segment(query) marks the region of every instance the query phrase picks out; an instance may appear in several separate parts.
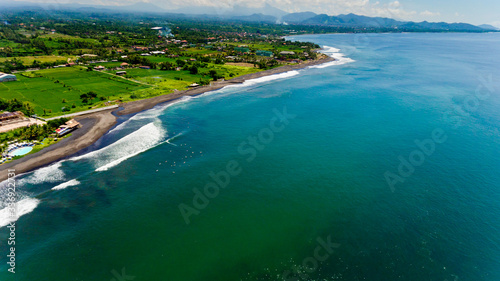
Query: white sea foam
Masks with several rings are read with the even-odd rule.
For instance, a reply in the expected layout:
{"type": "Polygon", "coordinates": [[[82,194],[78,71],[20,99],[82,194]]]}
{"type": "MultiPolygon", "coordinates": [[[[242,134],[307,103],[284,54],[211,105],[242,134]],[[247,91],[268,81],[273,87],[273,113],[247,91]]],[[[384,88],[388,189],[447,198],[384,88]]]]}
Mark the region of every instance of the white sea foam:
{"type": "Polygon", "coordinates": [[[26,183],[34,185],[43,183],[44,182],[56,182],[64,180],[66,174],[60,169],[62,164],[66,160],[63,160],[46,167],[41,168],[36,170],[30,175],[26,177],[19,180],[18,185],[22,185],[26,183]]]}
{"type": "MultiPolygon", "coordinates": [[[[143,147],[144,148],[136,151],[136,152],[129,155],[126,155],[120,158],[108,163],[107,164],[96,169],[95,171],[105,171],[112,167],[113,167],[128,159],[137,155],[145,151],[153,148],[164,143],[167,143],[174,146],[178,146],[175,144],[170,142],[183,135],[185,133],[183,132],[180,133],[164,141],[160,142],[151,142],[151,144],[152,145],[143,147]]],[[[161,133],[162,136],[165,133],[161,133]]]]}
{"type": "Polygon", "coordinates": [[[299,74],[299,71],[295,70],[291,70],[293,71],[289,71],[282,73],[280,73],[276,74],[248,80],[243,83],[245,85],[252,85],[256,84],[270,81],[275,80],[287,78],[295,76],[299,74]]]}
{"type": "Polygon", "coordinates": [[[308,67],[311,68],[323,68],[336,65],[342,65],[348,63],[354,62],[354,60],[350,58],[344,56],[344,54],[340,53],[340,49],[328,46],[323,46],[323,50],[321,52],[325,54],[330,57],[334,58],[336,60],[335,61],[313,66],[308,67]]]}
{"type": "Polygon", "coordinates": [[[265,76],[259,78],[251,79],[247,80],[240,85],[243,87],[251,86],[256,84],[263,83],[275,80],[289,78],[295,76],[299,74],[299,71],[295,70],[291,70],[293,71],[289,71],[281,73],[265,76]]]}
{"type": "Polygon", "coordinates": [[[190,100],[193,98],[189,96],[185,96],[181,98],[170,103],[163,105],[158,105],[154,107],[153,108],[137,114],[120,124],[108,132],[110,134],[121,130],[127,127],[132,122],[141,120],[152,119],[157,119],[167,108],[176,104],[182,103],[190,100]]]}
{"type": "Polygon", "coordinates": [[[181,136],[185,134],[184,133],[187,131],[184,131],[166,140],[166,144],[167,143],[174,146],[179,146],[176,144],[170,142],[181,136]]]}
{"type": "Polygon", "coordinates": [[[69,181],[68,181],[58,185],[52,188],[52,190],[59,190],[64,189],[70,186],[80,185],[79,184],[81,183],[78,180],[74,179],[69,181]]]}
{"type": "Polygon", "coordinates": [[[134,153],[127,155],[115,160],[108,163],[102,166],[97,168],[95,171],[105,171],[112,167],[113,167],[128,159],[137,155],[148,149],[143,149],[145,150],[137,151],[134,153]]]}
{"type": "Polygon", "coordinates": [[[124,161],[159,144],[164,136],[166,132],[161,128],[161,124],[156,124],[153,122],[143,126],[139,129],[111,144],[98,150],[90,152],[86,154],[68,159],[72,161],[88,160],[96,167],[96,171],[103,171],[115,166],[124,161]]]}
{"type": "Polygon", "coordinates": [[[0,227],[6,226],[10,223],[17,220],[20,217],[33,211],[38,205],[40,201],[38,199],[32,198],[25,198],[15,203],[15,213],[16,217],[11,217],[11,210],[8,206],[0,210],[0,227]]]}
{"type": "Polygon", "coordinates": [[[222,88],[217,90],[206,92],[197,96],[190,97],[196,99],[201,98],[205,98],[209,96],[217,94],[217,98],[223,97],[235,93],[230,89],[239,88],[243,88],[248,87],[267,82],[275,80],[283,79],[295,76],[299,74],[299,71],[294,70],[281,73],[275,74],[257,78],[246,80],[242,83],[238,84],[233,84],[225,86],[222,88]]]}
{"type": "Polygon", "coordinates": [[[195,96],[184,96],[174,101],[164,105],[157,106],[153,108],[135,115],[119,125],[112,129],[109,133],[119,131],[128,126],[130,122],[140,120],[157,118],[159,116],[168,108],[172,106],[187,102],[193,99],[196,99],[216,94],[220,94],[224,92],[228,89],[235,88],[239,88],[252,86],[261,83],[269,82],[270,81],[292,77],[299,74],[299,72],[295,70],[286,72],[247,80],[240,84],[228,85],[220,89],[212,91],[205,92],[199,95],[195,96]]]}
{"type": "Polygon", "coordinates": [[[145,151],[155,147],[162,143],[157,143],[157,144],[147,147],[141,150],[139,150],[131,154],[127,155],[115,160],[108,163],[96,169],[95,171],[105,171],[119,164],[124,161],[137,155],[145,151]]]}

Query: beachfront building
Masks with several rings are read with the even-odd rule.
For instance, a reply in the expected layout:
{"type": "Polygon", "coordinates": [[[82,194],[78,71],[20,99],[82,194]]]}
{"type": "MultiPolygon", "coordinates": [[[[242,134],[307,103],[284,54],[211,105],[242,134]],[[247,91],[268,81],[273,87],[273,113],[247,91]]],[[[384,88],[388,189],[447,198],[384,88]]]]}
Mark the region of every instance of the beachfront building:
{"type": "Polygon", "coordinates": [[[62,125],[55,131],[58,136],[60,137],[66,135],[66,134],[75,130],[81,127],[81,124],[75,120],[73,119],[71,119],[64,124],[62,125]]]}
{"type": "Polygon", "coordinates": [[[19,111],[15,111],[17,112],[5,112],[1,114],[0,115],[0,126],[17,122],[22,121],[23,121],[26,119],[23,113],[19,111]]]}
{"type": "Polygon", "coordinates": [[[12,74],[8,74],[1,72],[0,73],[0,82],[17,81],[17,77],[16,76],[12,74]]]}
{"type": "Polygon", "coordinates": [[[282,51],[278,54],[283,55],[295,55],[295,52],[291,51],[282,51]]]}
{"type": "Polygon", "coordinates": [[[271,57],[273,56],[273,52],[264,50],[257,50],[256,53],[256,55],[261,56],[271,57]]]}

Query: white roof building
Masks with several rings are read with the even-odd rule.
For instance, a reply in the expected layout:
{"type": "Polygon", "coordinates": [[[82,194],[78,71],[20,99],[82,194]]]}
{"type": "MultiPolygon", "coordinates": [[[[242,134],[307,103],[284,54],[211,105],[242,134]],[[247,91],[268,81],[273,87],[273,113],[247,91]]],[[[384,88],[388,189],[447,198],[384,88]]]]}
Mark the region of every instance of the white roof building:
{"type": "Polygon", "coordinates": [[[16,76],[12,74],[8,74],[1,72],[0,73],[0,82],[15,81],[17,81],[17,77],[16,76]]]}

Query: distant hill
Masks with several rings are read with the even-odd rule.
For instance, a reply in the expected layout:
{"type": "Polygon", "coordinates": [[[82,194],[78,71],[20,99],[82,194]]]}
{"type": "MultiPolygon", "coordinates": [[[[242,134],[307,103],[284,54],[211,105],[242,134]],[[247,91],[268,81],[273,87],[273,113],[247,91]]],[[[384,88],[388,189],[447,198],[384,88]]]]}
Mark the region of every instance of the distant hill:
{"type": "Polygon", "coordinates": [[[314,17],[308,19],[299,23],[303,24],[316,25],[335,26],[340,27],[353,27],[376,28],[392,28],[396,27],[402,23],[393,19],[376,17],[371,17],[356,15],[351,13],[351,14],[335,16],[329,16],[325,14],[318,15],[314,17]]]}
{"type": "MultiPolygon", "coordinates": [[[[131,5],[117,6],[112,6],[112,8],[116,9],[121,11],[140,12],[153,12],[155,13],[166,12],[166,10],[159,7],[151,3],[136,3],[131,5]]],[[[108,8],[111,8],[109,5],[108,8]]]]}
{"type": "Polygon", "coordinates": [[[431,23],[426,21],[422,22],[408,22],[400,21],[388,18],[363,16],[352,14],[333,16],[329,16],[325,14],[320,14],[302,21],[294,23],[296,24],[315,25],[330,26],[348,28],[362,28],[385,29],[396,29],[416,31],[476,31],[474,32],[483,31],[485,29],[470,24],[462,23],[447,23],[443,22],[435,23],[431,23]]]}
{"type": "Polygon", "coordinates": [[[281,18],[282,21],[288,23],[299,23],[316,16],[318,14],[316,14],[312,12],[299,12],[297,13],[290,13],[283,16],[281,18]]]}
{"type": "Polygon", "coordinates": [[[239,16],[231,17],[231,19],[236,20],[238,20],[250,22],[264,22],[275,23],[277,20],[277,18],[273,16],[267,15],[261,14],[263,13],[257,13],[259,14],[254,14],[246,16],[239,16]]]}
{"type": "Polygon", "coordinates": [[[486,30],[500,30],[500,29],[494,26],[486,24],[481,25],[477,26],[479,27],[486,30]]]}
{"type": "Polygon", "coordinates": [[[353,14],[345,14],[334,16],[330,16],[326,14],[317,14],[310,12],[288,13],[282,10],[267,4],[262,7],[249,7],[238,5],[226,8],[222,7],[206,6],[194,6],[177,9],[164,9],[150,3],[141,2],[130,5],[114,6],[79,4],[36,3],[32,2],[11,1],[0,4],[0,10],[7,7],[19,9],[23,7],[39,7],[50,10],[72,10],[92,12],[119,13],[154,13],[167,15],[171,17],[188,18],[235,20],[240,21],[269,23],[282,22],[287,24],[325,26],[359,30],[363,30],[367,29],[388,31],[392,30],[413,31],[452,31],[475,32],[499,31],[499,29],[490,25],[485,25],[477,26],[465,23],[423,22],[400,21],[389,18],[364,16],[353,14]]]}
{"type": "Polygon", "coordinates": [[[422,30],[426,30],[437,31],[441,30],[450,31],[485,31],[481,28],[470,24],[462,23],[446,23],[444,22],[432,23],[426,21],[417,23],[413,22],[407,22],[400,26],[400,28],[412,29],[417,31],[422,30]]]}
{"type": "MultiPolygon", "coordinates": [[[[287,12],[266,4],[265,6],[258,8],[248,7],[239,5],[235,5],[230,8],[225,8],[209,6],[202,6],[186,7],[167,11],[173,13],[179,13],[195,15],[211,15],[222,18],[246,16],[251,16],[256,14],[260,14],[274,17],[274,21],[278,19],[287,14],[287,12]]],[[[253,21],[254,17],[248,18],[253,21]]],[[[268,21],[267,17],[265,21],[268,21]]]]}

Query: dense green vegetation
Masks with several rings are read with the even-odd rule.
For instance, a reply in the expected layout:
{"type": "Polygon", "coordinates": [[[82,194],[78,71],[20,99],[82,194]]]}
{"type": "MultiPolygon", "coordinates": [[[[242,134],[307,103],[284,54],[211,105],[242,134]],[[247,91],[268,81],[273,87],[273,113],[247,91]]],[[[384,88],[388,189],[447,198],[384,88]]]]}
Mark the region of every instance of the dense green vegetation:
{"type": "Polygon", "coordinates": [[[107,14],[84,14],[69,12],[55,12],[49,15],[35,11],[6,12],[0,31],[0,71],[15,74],[18,81],[0,83],[0,97],[5,101],[17,99],[22,105],[18,109],[29,115],[34,113],[42,117],[55,116],[137,99],[147,98],[170,93],[176,90],[183,90],[193,83],[204,85],[219,79],[227,79],[282,65],[314,59],[317,55],[313,50],[320,46],[310,43],[284,41],[280,36],[286,33],[280,25],[229,23],[210,21],[200,21],[172,18],[167,25],[164,18],[157,16],[144,16],[139,19],[107,14]],[[156,26],[164,27],[160,32],[151,28],[156,26]],[[283,51],[292,52],[287,54],[279,54],[283,51]]]}
{"type": "Polygon", "coordinates": [[[3,111],[13,112],[20,111],[24,113],[25,115],[29,116],[33,114],[34,110],[31,105],[29,102],[24,103],[16,98],[14,98],[11,100],[5,100],[1,98],[0,99],[0,112],[3,111]]]}
{"type": "Polygon", "coordinates": [[[0,133],[0,154],[6,150],[8,146],[8,142],[13,141],[20,141],[18,142],[27,141],[41,141],[46,138],[50,136],[58,127],[70,119],[68,118],[62,118],[54,120],[49,121],[42,126],[32,126],[28,127],[20,128],[4,133],[0,133]]]}

